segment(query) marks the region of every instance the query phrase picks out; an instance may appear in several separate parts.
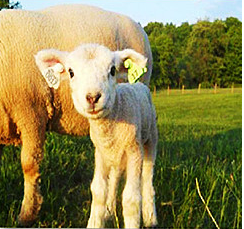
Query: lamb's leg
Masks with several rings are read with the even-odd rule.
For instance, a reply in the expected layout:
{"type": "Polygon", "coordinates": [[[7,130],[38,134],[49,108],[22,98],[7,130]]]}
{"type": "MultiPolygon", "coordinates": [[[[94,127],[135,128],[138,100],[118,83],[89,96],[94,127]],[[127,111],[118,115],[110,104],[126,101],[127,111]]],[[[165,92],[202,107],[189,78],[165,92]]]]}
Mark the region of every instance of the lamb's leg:
{"type": "Polygon", "coordinates": [[[155,147],[151,146],[153,145],[149,143],[144,146],[144,155],[142,173],[142,209],[143,221],[145,226],[148,227],[156,226],[157,224],[157,220],[155,202],[155,192],[153,186],[153,171],[154,163],[156,155],[156,145],[155,147]]]}
{"type": "Polygon", "coordinates": [[[87,228],[100,228],[104,227],[104,221],[106,205],[107,191],[107,178],[106,168],[102,158],[99,152],[96,149],[95,156],[95,168],[93,180],[91,185],[92,199],[91,210],[90,217],[88,223],[87,228]]]}
{"type": "Polygon", "coordinates": [[[140,146],[136,145],[136,146],[130,148],[127,154],[126,177],[126,182],[125,187],[123,193],[123,198],[122,202],[123,208],[123,212],[125,228],[139,228],[140,224],[141,210],[141,181],[142,159],[142,149],[140,146]]]}
{"type": "Polygon", "coordinates": [[[116,195],[117,187],[119,179],[120,174],[120,170],[113,167],[112,167],[109,174],[108,185],[108,192],[106,204],[106,212],[105,217],[107,220],[110,216],[114,215],[114,213],[116,210],[116,195]]]}
{"type": "Polygon", "coordinates": [[[40,184],[40,179],[39,166],[41,161],[43,157],[43,150],[42,148],[44,143],[45,137],[45,124],[40,121],[37,118],[33,120],[33,123],[29,123],[22,126],[21,133],[22,142],[21,159],[21,163],[24,176],[24,198],[22,204],[21,211],[19,215],[19,223],[23,225],[29,225],[35,221],[38,215],[38,213],[41,207],[42,201],[42,197],[40,193],[39,182],[40,184]]]}

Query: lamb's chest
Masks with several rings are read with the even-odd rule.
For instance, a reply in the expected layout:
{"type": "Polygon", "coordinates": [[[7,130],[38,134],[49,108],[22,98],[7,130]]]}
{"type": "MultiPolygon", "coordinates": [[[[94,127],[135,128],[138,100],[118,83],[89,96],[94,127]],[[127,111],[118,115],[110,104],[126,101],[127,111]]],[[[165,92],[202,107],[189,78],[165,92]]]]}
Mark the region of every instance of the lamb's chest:
{"type": "Polygon", "coordinates": [[[113,166],[123,170],[125,166],[124,166],[126,159],[126,155],[124,150],[123,148],[125,147],[121,147],[118,145],[114,145],[108,148],[103,146],[101,147],[96,147],[98,151],[101,155],[105,164],[109,167],[113,166]]]}

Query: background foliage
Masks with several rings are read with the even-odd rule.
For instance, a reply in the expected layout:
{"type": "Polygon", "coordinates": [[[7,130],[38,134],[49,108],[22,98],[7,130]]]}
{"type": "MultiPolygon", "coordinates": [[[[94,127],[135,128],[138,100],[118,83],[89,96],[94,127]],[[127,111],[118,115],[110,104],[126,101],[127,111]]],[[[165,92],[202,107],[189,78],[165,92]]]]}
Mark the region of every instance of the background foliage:
{"type": "Polygon", "coordinates": [[[7,0],[0,0],[0,11],[3,9],[14,9],[21,8],[21,5],[19,1],[16,2],[7,0]]]}
{"type": "Polygon", "coordinates": [[[197,87],[200,82],[203,88],[213,87],[215,83],[222,87],[230,87],[233,83],[238,84],[242,84],[242,23],[236,18],[230,17],[225,20],[216,20],[213,22],[206,20],[201,20],[192,25],[186,22],[177,27],[171,23],[167,24],[156,22],[151,22],[144,28],[148,35],[152,49],[154,63],[151,84],[152,87],[163,88],[169,86],[172,88],[178,88],[184,85],[188,88],[192,88],[197,87]]]}

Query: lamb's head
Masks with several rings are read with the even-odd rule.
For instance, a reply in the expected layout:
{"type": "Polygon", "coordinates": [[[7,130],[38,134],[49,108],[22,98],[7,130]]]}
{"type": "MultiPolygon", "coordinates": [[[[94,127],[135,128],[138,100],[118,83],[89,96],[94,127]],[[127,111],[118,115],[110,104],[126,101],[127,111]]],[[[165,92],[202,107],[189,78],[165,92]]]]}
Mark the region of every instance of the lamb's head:
{"type": "Polygon", "coordinates": [[[85,116],[85,117],[95,119],[103,117],[109,114],[114,104],[116,95],[116,91],[115,89],[117,80],[125,74],[124,61],[129,58],[134,62],[141,67],[145,67],[147,60],[144,56],[131,49],[127,49],[120,51],[111,51],[107,48],[101,45],[95,44],[82,44],[73,51],[71,52],[63,52],[51,49],[39,51],[35,57],[38,66],[44,76],[47,74],[48,70],[52,69],[52,73],[58,75],[62,79],[69,79],[71,88],[74,105],[78,112],[85,116]]]}

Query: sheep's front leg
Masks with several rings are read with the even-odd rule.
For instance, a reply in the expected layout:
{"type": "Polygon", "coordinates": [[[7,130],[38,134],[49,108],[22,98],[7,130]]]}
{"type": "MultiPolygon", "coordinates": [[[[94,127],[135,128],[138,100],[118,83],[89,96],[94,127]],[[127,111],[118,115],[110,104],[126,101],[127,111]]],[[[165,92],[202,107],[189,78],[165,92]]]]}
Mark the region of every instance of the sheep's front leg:
{"type": "Polygon", "coordinates": [[[137,145],[135,146],[130,148],[127,152],[126,178],[126,182],[125,187],[123,193],[123,198],[122,202],[123,208],[123,212],[125,228],[139,228],[140,224],[141,208],[141,181],[142,159],[142,151],[141,146],[137,145]]]}
{"type": "Polygon", "coordinates": [[[21,212],[18,219],[20,224],[25,225],[29,225],[35,221],[41,207],[42,201],[42,197],[40,193],[39,182],[40,184],[40,179],[39,166],[41,161],[43,157],[43,149],[42,149],[45,137],[45,127],[44,125],[43,130],[39,130],[43,127],[35,128],[32,123],[29,129],[26,124],[25,131],[21,132],[22,138],[21,163],[24,176],[24,198],[22,202],[21,212]]]}
{"type": "Polygon", "coordinates": [[[107,177],[106,179],[107,174],[105,164],[102,157],[100,153],[96,150],[95,155],[95,166],[94,177],[91,185],[92,199],[91,210],[90,217],[88,223],[87,228],[100,228],[104,227],[104,221],[106,205],[107,191],[107,177]]]}

